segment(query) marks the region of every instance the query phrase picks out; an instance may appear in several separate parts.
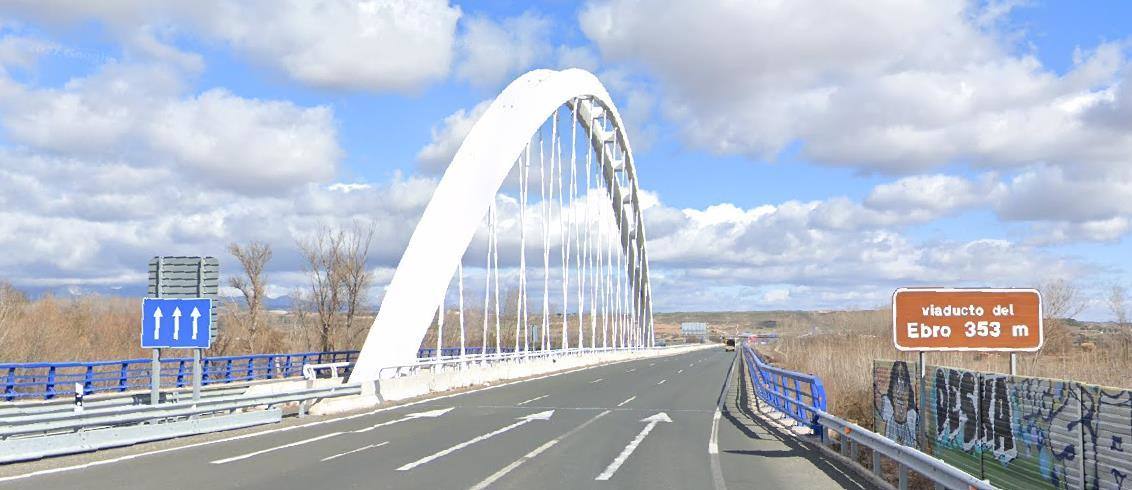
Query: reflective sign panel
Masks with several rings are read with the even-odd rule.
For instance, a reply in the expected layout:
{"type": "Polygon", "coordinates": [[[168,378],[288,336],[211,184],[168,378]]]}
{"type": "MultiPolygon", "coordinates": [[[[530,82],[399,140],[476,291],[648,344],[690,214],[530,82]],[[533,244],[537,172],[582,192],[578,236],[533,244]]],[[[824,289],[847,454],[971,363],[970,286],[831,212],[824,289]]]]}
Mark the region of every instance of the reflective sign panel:
{"type": "Polygon", "coordinates": [[[1033,289],[956,289],[952,288],[926,289],[901,288],[894,293],[892,311],[895,346],[900,350],[911,351],[947,350],[986,351],[1038,351],[1044,342],[1040,292],[1033,289]]]}

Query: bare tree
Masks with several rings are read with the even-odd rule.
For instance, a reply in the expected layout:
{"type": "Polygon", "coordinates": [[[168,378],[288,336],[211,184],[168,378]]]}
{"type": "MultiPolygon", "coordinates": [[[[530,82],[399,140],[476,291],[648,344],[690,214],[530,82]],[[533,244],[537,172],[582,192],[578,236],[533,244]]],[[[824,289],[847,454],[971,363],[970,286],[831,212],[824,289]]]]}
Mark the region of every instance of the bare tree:
{"type": "Polygon", "coordinates": [[[6,281],[0,281],[0,348],[8,345],[7,341],[15,329],[12,325],[19,310],[27,301],[26,295],[6,281]]]}
{"type": "Polygon", "coordinates": [[[1128,318],[1127,302],[1128,298],[1127,291],[1125,287],[1119,284],[1113,284],[1110,288],[1106,299],[1106,303],[1116,322],[1119,327],[1123,327],[1127,324],[1128,318]]]}
{"type": "Polygon", "coordinates": [[[319,346],[324,352],[332,349],[333,336],[338,323],[337,318],[342,306],[342,274],[338,273],[345,237],[341,230],[336,231],[324,226],[320,228],[312,238],[297,241],[306,262],[304,267],[311,281],[311,294],[309,298],[317,313],[319,325],[319,346]]]}
{"type": "Polygon", "coordinates": [[[244,275],[230,277],[229,284],[240,291],[244,297],[247,308],[247,345],[249,352],[254,351],[254,345],[258,333],[266,283],[265,267],[272,256],[272,250],[269,244],[254,241],[243,246],[233,243],[229,245],[228,250],[238,261],[241,265],[244,275]]]}
{"type": "Polygon", "coordinates": [[[341,243],[341,249],[335,267],[335,272],[339,277],[339,281],[343,289],[345,313],[344,336],[347,343],[352,343],[356,334],[353,330],[355,318],[359,311],[365,307],[365,295],[372,283],[372,273],[368,270],[366,265],[370,248],[375,231],[373,223],[365,225],[355,220],[352,228],[344,234],[341,243]]]}
{"type": "Polygon", "coordinates": [[[1077,287],[1070,282],[1063,279],[1056,279],[1045,282],[1041,287],[1042,301],[1045,309],[1044,314],[1047,319],[1062,319],[1071,318],[1079,314],[1084,308],[1086,304],[1077,287]]]}

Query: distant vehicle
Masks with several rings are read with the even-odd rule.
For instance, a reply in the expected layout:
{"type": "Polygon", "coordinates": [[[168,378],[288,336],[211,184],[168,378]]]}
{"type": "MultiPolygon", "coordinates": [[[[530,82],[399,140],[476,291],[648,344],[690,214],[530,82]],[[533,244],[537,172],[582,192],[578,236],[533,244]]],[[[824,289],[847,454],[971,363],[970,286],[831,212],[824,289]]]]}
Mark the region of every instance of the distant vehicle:
{"type": "Polygon", "coordinates": [[[728,338],[724,343],[724,347],[725,351],[734,351],[735,349],[735,340],[731,338],[728,338]]]}

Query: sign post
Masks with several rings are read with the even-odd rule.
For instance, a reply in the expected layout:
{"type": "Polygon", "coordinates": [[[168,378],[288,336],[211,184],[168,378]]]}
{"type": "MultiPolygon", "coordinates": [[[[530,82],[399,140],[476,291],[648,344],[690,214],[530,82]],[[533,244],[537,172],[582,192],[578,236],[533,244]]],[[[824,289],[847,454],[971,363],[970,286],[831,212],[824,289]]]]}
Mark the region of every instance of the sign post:
{"type": "Polygon", "coordinates": [[[1034,352],[1040,349],[1044,341],[1044,330],[1040,292],[1033,289],[902,288],[895,291],[893,297],[893,334],[895,347],[902,351],[919,351],[921,377],[925,374],[924,355],[925,351],[955,351],[1010,352],[1010,374],[1017,374],[1017,352],[1034,352]]]}
{"type": "MultiPolygon", "coordinates": [[[[219,291],[219,261],[214,257],[158,256],[149,261],[149,278],[148,297],[158,299],[174,298],[181,299],[208,299],[217,300],[219,291]]],[[[192,324],[209,330],[208,337],[209,342],[216,337],[218,324],[215,309],[198,309],[195,317],[191,308],[182,310],[177,318],[171,317],[173,309],[165,309],[162,314],[164,323],[192,324]]],[[[194,402],[199,401],[203,374],[202,363],[203,349],[208,347],[207,343],[202,346],[175,346],[179,348],[192,348],[192,394],[194,402]]],[[[159,392],[159,373],[160,365],[158,357],[153,369],[155,379],[152,390],[155,404],[159,392]]],[[[143,316],[143,323],[147,321],[147,317],[143,316]]]]}

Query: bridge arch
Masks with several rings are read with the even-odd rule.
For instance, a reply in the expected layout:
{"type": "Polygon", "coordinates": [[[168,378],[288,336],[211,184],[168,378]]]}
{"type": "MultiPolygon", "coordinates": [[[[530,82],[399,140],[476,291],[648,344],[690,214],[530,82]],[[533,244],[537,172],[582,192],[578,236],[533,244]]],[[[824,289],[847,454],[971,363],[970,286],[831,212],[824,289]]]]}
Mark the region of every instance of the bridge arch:
{"type": "Polygon", "coordinates": [[[635,163],[623,122],[607,91],[593,74],[579,69],[558,70],[533,70],[516,79],[503,90],[474,125],[441,178],[412,235],[382,301],[351,376],[352,381],[376,380],[383,367],[407,365],[416,362],[418,351],[468,247],[509,175],[534,135],[549,118],[564,106],[570,109],[584,132],[607,190],[628,277],[631,281],[632,314],[641,329],[632,346],[649,347],[653,346],[652,309],[644,226],[635,163]]]}

